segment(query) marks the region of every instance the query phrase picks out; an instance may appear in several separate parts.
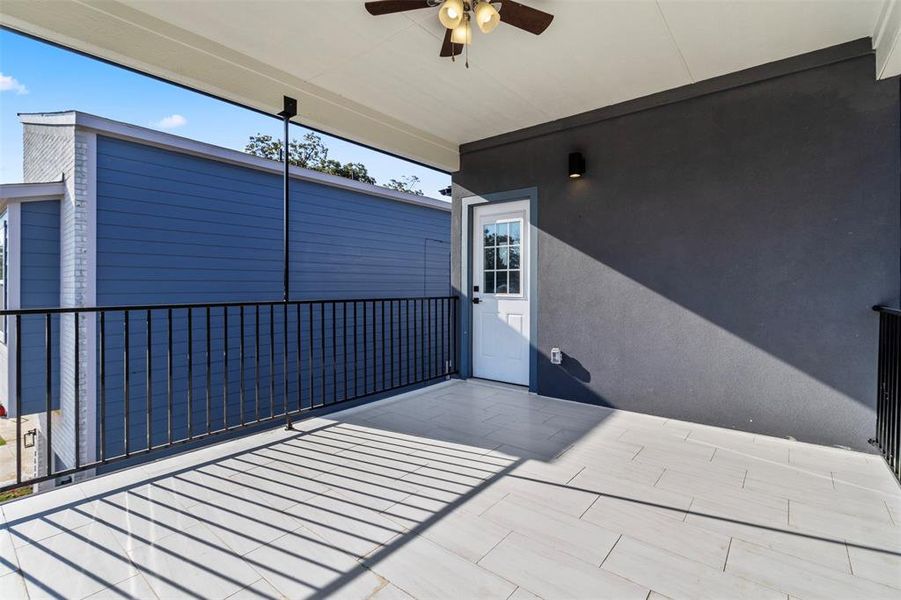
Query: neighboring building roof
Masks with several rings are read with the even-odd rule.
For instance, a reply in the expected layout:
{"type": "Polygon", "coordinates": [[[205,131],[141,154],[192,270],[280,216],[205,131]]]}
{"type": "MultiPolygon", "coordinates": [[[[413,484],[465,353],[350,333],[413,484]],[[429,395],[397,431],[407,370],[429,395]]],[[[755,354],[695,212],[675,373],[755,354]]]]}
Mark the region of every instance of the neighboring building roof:
{"type": "Polygon", "coordinates": [[[58,181],[54,182],[18,183],[12,183],[0,184],[0,205],[4,205],[11,201],[21,202],[62,199],[65,193],[65,185],[63,181],[58,181]]]}
{"type": "MultiPolygon", "coordinates": [[[[44,113],[22,113],[18,114],[21,124],[28,125],[74,126],[107,136],[141,143],[209,159],[274,173],[283,173],[282,163],[242,152],[152,129],[101,117],[78,111],[64,111],[44,113]]],[[[292,166],[290,170],[291,177],[324,185],[449,212],[452,206],[449,202],[390,189],[308,169],[292,166]]]]}

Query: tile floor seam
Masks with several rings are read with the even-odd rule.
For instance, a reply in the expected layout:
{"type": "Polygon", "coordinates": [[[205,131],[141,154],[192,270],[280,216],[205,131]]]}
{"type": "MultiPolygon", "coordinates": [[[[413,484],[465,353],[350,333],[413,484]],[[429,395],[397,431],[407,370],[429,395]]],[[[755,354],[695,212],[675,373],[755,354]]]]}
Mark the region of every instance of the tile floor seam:
{"type": "Polygon", "coordinates": [[[687,524],[687,517],[691,514],[691,509],[695,500],[695,497],[691,497],[689,504],[684,513],[681,520],[680,521],[687,524]]]}
{"type": "Polygon", "coordinates": [[[511,494],[511,492],[507,492],[500,498],[481,511],[477,516],[481,517],[493,507],[501,502],[511,494]]]}
{"type": "MultiPolygon", "coordinates": [[[[597,568],[601,569],[606,561],[610,556],[618,544],[625,534],[620,533],[613,545],[611,547],[605,555],[602,561],[598,564],[597,568]]],[[[638,582],[632,582],[637,583],[638,582]]]]}
{"type": "Polygon", "coordinates": [[[726,566],[727,566],[731,550],[732,543],[734,538],[730,536],[729,543],[727,549],[726,555],[724,559],[722,571],[724,574],[726,571],[726,566]]]}
{"type": "Polygon", "coordinates": [[[566,481],[566,485],[568,485],[577,477],[588,467],[584,466],[582,467],[581,467],[577,473],[576,473],[566,481]]]}
{"type": "Polygon", "coordinates": [[[582,520],[585,514],[600,500],[601,496],[601,494],[595,494],[596,496],[595,498],[584,511],[580,514],[578,518],[582,520]]]}
{"type": "Polygon", "coordinates": [[[654,483],[651,487],[657,487],[657,485],[667,471],[667,467],[663,467],[663,469],[659,476],[657,478],[654,483]]]}
{"type": "MultiPolygon", "coordinates": [[[[486,552],[480,556],[478,560],[473,563],[481,567],[480,563],[481,561],[511,535],[514,533],[514,530],[510,530],[486,552]]],[[[495,573],[489,569],[485,569],[493,573],[495,573]]],[[[501,577],[500,575],[497,576],[501,577]]]]}

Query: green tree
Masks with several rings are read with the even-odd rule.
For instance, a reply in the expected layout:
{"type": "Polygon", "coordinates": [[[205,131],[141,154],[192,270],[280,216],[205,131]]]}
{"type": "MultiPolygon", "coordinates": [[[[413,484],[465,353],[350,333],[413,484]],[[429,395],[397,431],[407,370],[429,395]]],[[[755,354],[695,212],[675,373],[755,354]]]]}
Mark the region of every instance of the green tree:
{"type": "Polygon", "coordinates": [[[392,179],[382,187],[422,196],[424,194],[419,187],[420,179],[414,175],[402,176],[398,179],[392,179]]]}
{"type": "MultiPolygon", "coordinates": [[[[289,144],[289,164],[296,166],[372,184],[376,183],[375,178],[369,175],[366,166],[361,163],[344,163],[328,157],[329,150],[320,136],[312,132],[307,132],[300,141],[292,139],[289,144]]],[[[247,153],[272,160],[282,160],[283,142],[268,135],[258,134],[250,137],[245,149],[247,153]]]]}

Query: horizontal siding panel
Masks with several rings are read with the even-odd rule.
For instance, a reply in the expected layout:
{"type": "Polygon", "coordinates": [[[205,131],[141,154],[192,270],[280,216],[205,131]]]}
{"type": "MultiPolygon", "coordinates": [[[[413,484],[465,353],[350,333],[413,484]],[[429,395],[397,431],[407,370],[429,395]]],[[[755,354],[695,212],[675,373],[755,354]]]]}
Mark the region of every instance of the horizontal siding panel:
{"type": "MultiPolygon", "coordinates": [[[[60,206],[58,200],[22,203],[21,212],[21,255],[20,300],[22,308],[57,307],[60,303],[60,206]]],[[[22,414],[31,414],[46,410],[46,385],[48,374],[46,367],[45,322],[42,316],[23,316],[20,340],[22,355],[22,414]]],[[[51,383],[51,405],[54,410],[59,408],[59,333],[60,319],[55,315],[51,320],[51,369],[49,374],[51,383]]]]}

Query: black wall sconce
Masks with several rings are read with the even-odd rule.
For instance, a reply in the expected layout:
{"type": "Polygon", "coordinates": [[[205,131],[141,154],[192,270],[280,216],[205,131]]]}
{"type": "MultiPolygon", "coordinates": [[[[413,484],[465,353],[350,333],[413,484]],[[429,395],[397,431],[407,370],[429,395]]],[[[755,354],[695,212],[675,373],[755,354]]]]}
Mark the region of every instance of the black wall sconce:
{"type": "Polygon", "coordinates": [[[585,172],[585,159],[581,152],[573,152],[569,154],[568,167],[568,171],[569,177],[574,179],[582,177],[585,172]]]}
{"type": "Polygon", "coordinates": [[[23,444],[25,448],[31,448],[35,446],[36,436],[37,434],[36,429],[32,429],[23,433],[23,444]]]}

